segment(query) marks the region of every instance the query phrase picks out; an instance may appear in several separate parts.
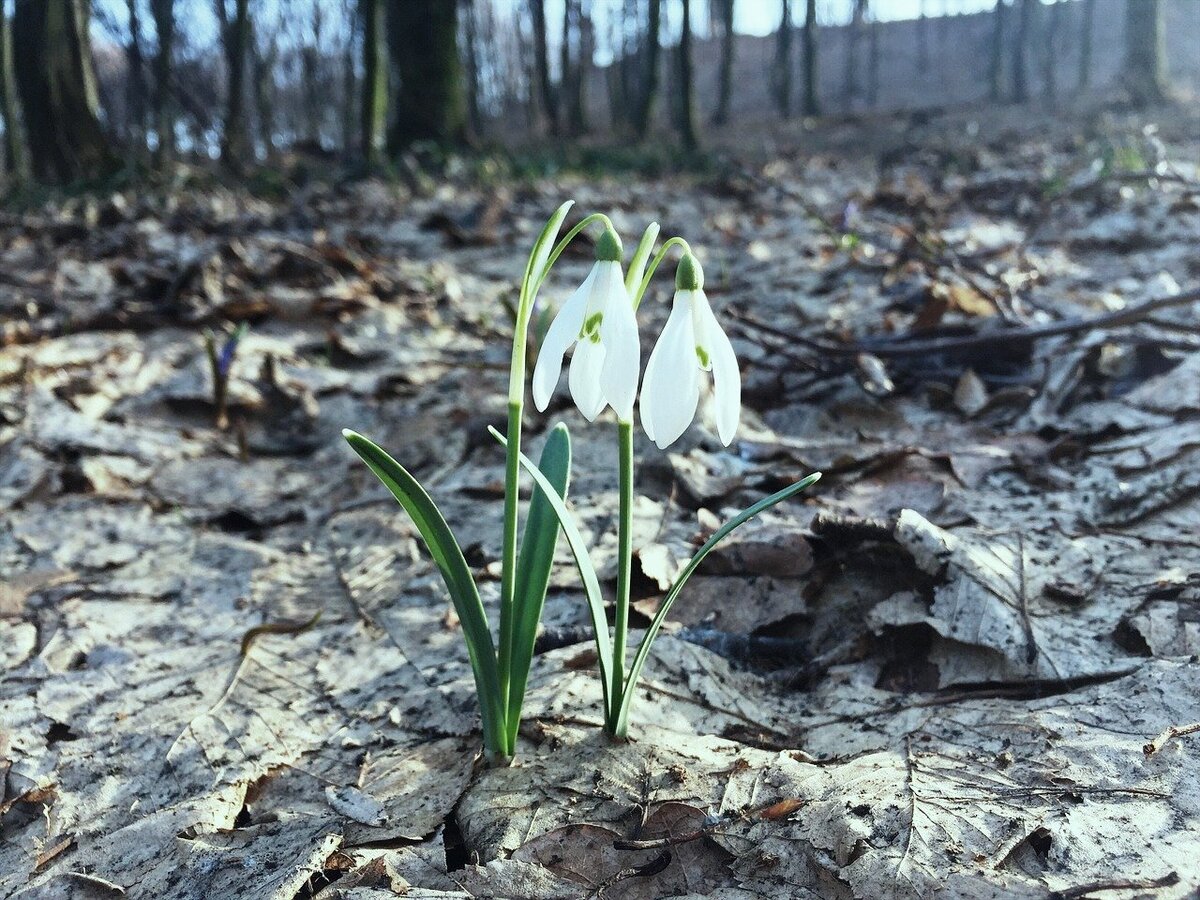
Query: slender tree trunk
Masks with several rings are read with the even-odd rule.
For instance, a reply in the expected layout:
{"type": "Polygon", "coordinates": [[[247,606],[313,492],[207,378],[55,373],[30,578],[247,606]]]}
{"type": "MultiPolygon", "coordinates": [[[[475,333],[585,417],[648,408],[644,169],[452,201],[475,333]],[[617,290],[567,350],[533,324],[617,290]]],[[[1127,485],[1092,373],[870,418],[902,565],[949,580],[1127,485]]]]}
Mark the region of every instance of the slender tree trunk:
{"type": "Polygon", "coordinates": [[[363,157],[368,166],[374,167],[379,163],[383,149],[387,110],[387,62],[385,54],[384,33],[385,25],[383,0],[360,0],[360,10],[363,26],[362,130],[361,138],[363,157]]]}
{"type": "Polygon", "coordinates": [[[254,81],[254,96],[257,114],[259,141],[263,148],[266,160],[270,161],[275,155],[275,127],[276,123],[275,104],[275,74],[278,57],[278,33],[273,29],[261,50],[257,38],[252,45],[252,57],[251,61],[254,81]]]}
{"type": "Polygon", "coordinates": [[[586,101],[586,87],[594,53],[594,31],[590,16],[584,12],[583,0],[567,0],[566,13],[571,23],[571,30],[576,36],[576,58],[570,69],[570,79],[564,83],[568,131],[574,136],[583,135],[587,130],[586,101]]]}
{"type": "Polygon", "coordinates": [[[1057,100],[1057,48],[1058,36],[1061,30],[1061,21],[1063,2],[1058,0],[1046,12],[1046,19],[1043,37],[1042,62],[1043,97],[1048,106],[1053,107],[1057,100]]]}
{"type": "Polygon", "coordinates": [[[645,65],[643,78],[635,120],[635,130],[639,140],[644,139],[649,132],[659,85],[659,49],[661,18],[661,0],[649,0],[649,16],[647,32],[645,38],[645,65]]]}
{"type": "Polygon", "coordinates": [[[88,4],[83,0],[17,0],[12,25],[16,82],[21,97],[33,172],[38,179],[67,181],[104,177],[115,172],[120,165],[99,122],[97,88],[88,33],[88,4]]]}
{"type": "Polygon", "coordinates": [[[782,118],[790,118],[791,111],[793,75],[792,48],[793,27],[790,0],[782,0],[780,24],[776,34],[776,49],[772,76],[774,83],[776,108],[782,118]]]}
{"type": "Polygon", "coordinates": [[[870,24],[869,39],[868,86],[867,103],[869,108],[874,109],[878,106],[880,75],[880,55],[881,25],[877,17],[873,17],[870,24]]]}
{"type": "Polygon", "coordinates": [[[306,142],[314,148],[321,147],[322,114],[327,102],[323,100],[321,86],[321,41],[323,29],[322,7],[320,3],[314,3],[312,9],[312,41],[304,44],[300,51],[301,71],[301,82],[306,142]]]}
{"type": "Polygon", "coordinates": [[[1162,0],[1126,0],[1125,23],[1125,51],[1123,79],[1134,105],[1143,106],[1163,101],[1167,94],[1167,84],[1164,16],[1162,0]]]}
{"type": "Polygon", "coordinates": [[[927,0],[920,0],[917,28],[917,69],[919,75],[925,76],[929,67],[929,18],[927,14],[927,0]]]}
{"type": "Polygon", "coordinates": [[[993,15],[990,58],[988,74],[989,82],[989,98],[994,103],[1000,103],[1003,93],[1003,61],[1005,18],[1005,0],[996,0],[993,15]]]}
{"type": "Polygon", "coordinates": [[[389,140],[390,150],[397,151],[416,141],[429,140],[444,145],[461,144],[467,137],[467,111],[461,62],[458,51],[458,0],[427,0],[423,3],[393,2],[388,7],[389,51],[400,81],[395,98],[396,113],[389,140]]]}
{"type": "Polygon", "coordinates": [[[144,58],[141,40],[140,7],[137,0],[127,0],[130,38],[126,48],[127,68],[127,96],[130,119],[132,125],[130,137],[135,144],[137,155],[141,156],[145,149],[146,99],[147,95],[144,58]]]}
{"type": "MultiPolygon", "coordinates": [[[[465,11],[466,16],[464,32],[466,61],[466,95],[470,130],[475,137],[481,136],[483,131],[483,120],[480,102],[480,72],[478,26],[478,13],[475,2],[468,0],[465,11]]],[[[369,5],[373,3],[381,4],[381,0],[364,0],[369,5]]],[[[383,8],[380,4],[380,16],[383,8]]]]}
{"type": "Polygon", "coordinates": [[[697,130],[694,91],[694,73],[692,44],[693,40],[691,22],[693,0],[682,0],[683,14],[679,50],[679,127],[680,137],[685,150],[691,152],[697,149],[699,144],[697,130]]]}
{"type": "Polygon", "coordinates": [[[1093,49],[1094,25],[1096,5],[1096,0],[1083,0],[1082,7],[1081,36],[1077,90],[1081,92],[1089,88],[1091,76],[1093,49]]]}
{"type": "Polygon", "coordinates": [[[346,8],[350,21],[348,37],[343,47],[342,58],[342,129],[341,140],[344,156],[348,159],[353,158],[355,151],[354,144],[360,136],[361,93],[357,82],[355,46],[361,27],[361,21],[354,11],[354,6],[348,4],[346,8]]]}
{"type": "Polygon", "coordinates": [[[236,172],[246,163],[246,127],[244,111],[245,77],[245,67],[249,28],[248,0],[236,0],[233,18],[229,20],[224,0],[216,0],[216,6],[219,11],[228,79],[226,113],[222,140],[221,155],[222,163],[236,172]]]}
{"type": "Polygon", "coordinates": [[[847,49],[845,60],[843,101],[846,110],[852,110],[859,91],[858,78],[858,48],[865,19],[867,4],[867,0],[853,0],[852,15],[847,34],[847,49]]]}
{"type": "Polygon", "coordinates": [[[817,73],[817,41],[816,0],[806,0],[806,10],[802,36],[803,52],[803,82],[804,96],[803,111],[806,116],[819,116],[817,73]]]}
{"type": "Polygon", "coordinates": [[[151,0],[151,11],[155,24],[158,47],[152,63],[154,86],[152,99],[154,127],[157,142],[155,152],[155,163],[161,167],[168,163],[175,155],[175,124],[172,79],[172,61],[175,31],[174,0],[151,0]]]}
{"type": "Polygon", "coordinates": [[[5,170],[12,181],[20,182],[23,178],[25,170],[24,147],[21,137],[17,112],[16,91],[13,73],[12,46],[11,33],[8,18],[0,3],[0,114],[3,118],[4,128],[4,158],[5,170]]]}
{"type": "Polygon", "coordinates": [[[1033,25],[1034,6],[1039,0],[1017,0],[1018,6],[1017,30],[1013,40],[1011,61],[1012,75],[1012,100],[1016,103],[1026,103],[1029,98],[1028,78],[1026,57],[1033,25]]]}
{"type": "Polygon", "coordinates": [[[541,106],[552,135],[559,135],[559,119],[554,87],[550,78],[545,0],[531,0],[532,15],[534,30],[536,75],[541,106]]]}
{"type": "Polygon", "coordinates": [[[733,26],[734,14],[734,0],[712,0],[715,4],[714,10],[721,27],[722,39],[720,54],[718,88],[718,103],[712,119],[714,125],[724,125],[729,121],[731,100],[735,46],[735,35],[733,26]]]}

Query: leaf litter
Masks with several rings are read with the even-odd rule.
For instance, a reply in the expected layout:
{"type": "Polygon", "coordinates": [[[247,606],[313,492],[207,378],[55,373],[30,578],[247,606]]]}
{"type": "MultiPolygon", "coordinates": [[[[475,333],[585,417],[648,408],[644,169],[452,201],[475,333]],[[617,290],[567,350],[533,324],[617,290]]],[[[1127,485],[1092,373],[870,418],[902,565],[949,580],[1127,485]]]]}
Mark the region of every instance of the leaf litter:
{"type": "MultiPolygon", "coordinates": [[[[829,156],[737,163],[701,179],[529,184],[496,199],[465,183],[427,197],[355,184],[310,190],[303,203],[316,232],[258,199],[183,195],[170,217],[148,196],[119,198],[129,213],[97,237],[80,205],[28,216],[0,233],[0,264],[14,275],[0,312],[33,324],[7,331],[0,373],[0,783],[0,897],[431,897],[903,897],[1188,896],[1200,887],[1200,748],[1190,724],[1200,720],[1198,407],[1194,183],[1074,178],[1129,121],[1108,120],[1089,144],[996,132],[948,178],[929,152],[848,165],[829,156]],[[585,612],[560,545],[515,764],[490,770],[479,763],[472,684],[452,611],[412,526],[339,444],[343,425],[371,435],[431,485],[495,608],[500,454],[485,429],[503,420],[505,298],[519,277],[524,243],[568,189],[583,205],[692,227],[746,366],[746,429],[728,452],[702,427],[664,456],[638,438],[646,495],[637,506],[635,626],[647,624],[674,572],[723,515],[817,467],[827,472],[820,492],[779,508],[711,557],[680,602],[645,671],[627,746],[605,740],[585,612]],[[234,367],[228,430],[214,430],[200,329],[245,316],[254,320],[234,367]],[[851,199],[857,207],[854,242],[830,229],[851,199]],[[1077,187],[1042,197],[1045,171],[1077,187]]],[[[606,535],[615,514],[610,429],[574,421],[579,471],[570,496],[586,536],[606,535]]],[[[951,116],[916,140],[952,153],[961,134],[951,116]]],[[[1178,170],[1196,155],[1194,137],[1164,135],[1178,170]]],[[[647,296],[646,336],[666,317],[662,286],[647,296]]],[[[611,573],[616,547],[601,539],[593,554],[600,574],[611,573]]],[[[530,419],[530,445],[567,407],[530,419]]]]}

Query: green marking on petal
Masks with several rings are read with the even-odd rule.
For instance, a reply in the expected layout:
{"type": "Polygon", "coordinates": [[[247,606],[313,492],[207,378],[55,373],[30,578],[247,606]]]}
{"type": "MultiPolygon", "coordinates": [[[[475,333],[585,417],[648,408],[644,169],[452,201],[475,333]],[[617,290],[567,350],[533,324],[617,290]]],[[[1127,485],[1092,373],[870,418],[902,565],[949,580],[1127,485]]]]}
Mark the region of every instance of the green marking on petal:
{"type": "Polygon", "coordinates": [[[589,338],[594,342],[599,341],[599,331],[603,318],[603,312],[596,312],[586,319],[579,333],[578,340],[589,338]]]}
{"type": "Polygon", "coordinates": [[[695,350],[700,366],[707,371],[711,365],[711,359],[709,354],[701,345],[696,345],[695,350]]]}

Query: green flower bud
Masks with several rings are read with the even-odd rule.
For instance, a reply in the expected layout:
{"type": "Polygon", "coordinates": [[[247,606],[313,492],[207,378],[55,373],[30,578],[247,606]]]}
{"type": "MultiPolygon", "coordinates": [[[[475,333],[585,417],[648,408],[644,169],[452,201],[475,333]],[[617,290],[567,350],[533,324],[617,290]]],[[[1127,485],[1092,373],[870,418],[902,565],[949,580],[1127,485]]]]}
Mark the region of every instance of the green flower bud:
{"type": "Polygon", "coordinates": [[[676,275],[676,289],[696,291],[703,289],[703,270],[697,259],[691,254],[687,252],[681,259],[678,265],[676,275]]]}
{"type": "Polygon", "coordinates": [[[612,228],[606,228],[597,242],[596,247],[596,261],[605,261],[620,262],[623,255],[623,246],[620,238],[612,228]]]}

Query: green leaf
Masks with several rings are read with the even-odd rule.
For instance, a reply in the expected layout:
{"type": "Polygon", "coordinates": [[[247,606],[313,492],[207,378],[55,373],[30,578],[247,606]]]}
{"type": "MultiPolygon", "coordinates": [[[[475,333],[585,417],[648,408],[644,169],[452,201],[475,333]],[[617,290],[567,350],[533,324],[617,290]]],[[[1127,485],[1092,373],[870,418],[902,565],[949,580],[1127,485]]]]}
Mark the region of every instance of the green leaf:
{"type": "Polygon", "coordinates": [[[416,479],[387,453],[368,439],[350,430],[343,430],[343,437],[389,490],[409,515],[416,526],[441,574],[461,623],[476,684],[481,710],[486,749],[491,753],[504,753],[505,712],[501,698],[495,651],[487,618],[479,593],[459,545],[437,506],[416,479]]]}
{"type": "MultiPolygon", "coordinates": [[[[543,496],[551,506],[567,539],[583,584],[592,620],[604,697],[606,715],[610,706],[610,699],[608,695],[609,677],[613,664],[612,647],[600,584],[583,539],[564,502],[555,491],[554,486],[528,457],[521,453],[520,463],[534,480],[543,496]]],[[[503,445],[507,446],[506,438],[493,427],[488,427],[492,436],[503,445]]]]}
{"type": "Polygon", "coordinates": [[[671,608],[687,581],[707,555],[723,540],[738,527],[760,513],[800,492],[820,479],[821,473],[817,472],[757,502],[724,524],[696,553],[680,573],[668,592],[643,637],[632,664],[620,704],[614,732],[618,736],[624,736],[627,732],[629,712],[638,679],[652,643],[662,626],[671,608]]]}
{"type": "MultiPolygon", "coordinates": [[[[517,564],[514,597],[514,629],[512,637],[507,721],[509,750],[514,747],[536,638],[536,631],[542,613],[560,527],[553,508],[542,491],[536,491],[531,500],[517,564]]],[[[558,424],[550,431],[537,466],[560,498],[566,499],[571,462],[571,446],[569,433],[565,424],[558,424]]]]}
{"type": "MultiPolygon", "coordinates": [[[[574,205],[574,200],[569,200],[561,204],[551,216],[537,238],[529,256],[522,284],[523,288],[529,285],[539,285],[544,275],[555,240],[570,209],[574,205]]],[[[532,302],[532,297],[522,297],[522,301],[532,302]]]]}

